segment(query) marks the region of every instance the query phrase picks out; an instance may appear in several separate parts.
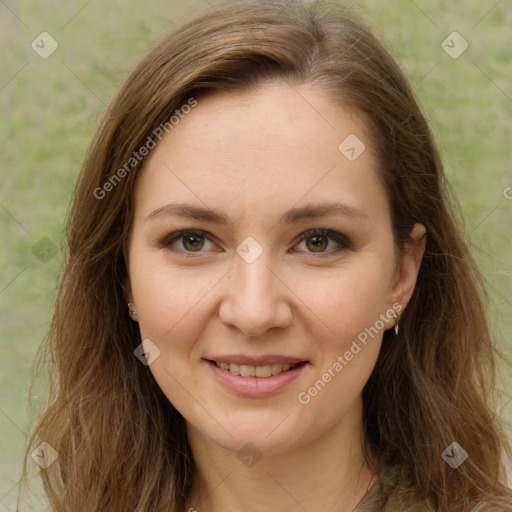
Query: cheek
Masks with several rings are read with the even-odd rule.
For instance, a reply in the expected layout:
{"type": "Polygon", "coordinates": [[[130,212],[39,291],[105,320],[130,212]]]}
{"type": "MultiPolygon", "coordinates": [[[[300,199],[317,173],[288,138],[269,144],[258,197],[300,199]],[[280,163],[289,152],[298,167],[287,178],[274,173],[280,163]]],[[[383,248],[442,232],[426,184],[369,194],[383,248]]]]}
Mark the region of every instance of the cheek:
{"type": "Polygon", "coordinates": [[[179,342],[180,337],[175,335],[184,329],[190,331],[199,326],[198,320],[201,316],[204,306],[205,299],[222,277],[226,270],[211,268],[206,271],[199,266],[178,268],[169,264],[159,252],[148,252],[141,251],[134,253],[131,259],[131,280],[132,292],[137,306],[139,323],[142,336],[157,339],[164,341],[169,338],[179,342]]]}
{"type": "MultiPolygon", "coordinates": [[[[317,351],[317,363],[314,375],[301,390],[297,398],[301,404],[305,406],[304,413],[309,413],[318,418],[317,413],[322,410],[322,420],[327,428],[334,425],[350,408],[359,397],[374,368],[380,351],[385,325],[380,315],[389,315],[390,308],[387,302],[387,282],[374,265],[373,270],[349,271],[348,269],[326,277],[324,282],[317,282],[319,293],[309,295],[308,308],[317,315],[324,327],[320,328],[321,335],[313,336],[317,351]]],[[[306,296],[306,288],[300,292],[306,296]]]]}
{"type": "Polygon", "coordinates": [[[206,402],[200,383],[195,376],[197,361],[200,357],[198,340],[202,339],[212,317],[211,301],[208,300],[224,272],[210,269],[208,273],[192,267],[178,269],[172,266],[156,252],[135,251],[131,260],[131,276],[132,292],[137,306],[139,327],[142,339],[149,339],[159,348],[159,355],[151,364],[149,368],[158,385],[173,405],[180,411],[190,411],[190,392],[201,403],[206,402]]]}
{"type": "MultiPolygon", "coordinates": [[[[380,351],[384,329],[388,327],[381,318],[381,314],[391,316],[388,298],[389,269],[387,263],[378,262],[376,256],[368,254],[363,265],[363,257],[357,264],[349,265],[322,278],[303,282],[303,286],[296,292],[299,296],[307,298],[305,301],[309,309],[317,315],[320,320],[318,333],[313,334],[318,356],[318,363],[315,373],[316,379],[312,379],[308,388],[302,389],[302,403],[314,402],[314,409],[330,403],[331,412],[325,416],[325,420],[334,422],[357,399],[373,370],[380,351]],[[310,293],[313,288],[317,293],[310,293]]],[[[314,314],[308,313],[312,319],[314,314]]]]}
{"type": "Polygon", "coordinates": [[[321,275],[298,279],[294,290],[313,314],[317,316],[324,326],[321,332],[325,339],[330,339],[332,343],[345,343],[355,337],[366,328],[372,326],[389,308],[388,300],[389,290],[389,274],[390,270],[380,263],[372,256],[366,264],[349,264],[337,270],[331,270],[321,275]]]}

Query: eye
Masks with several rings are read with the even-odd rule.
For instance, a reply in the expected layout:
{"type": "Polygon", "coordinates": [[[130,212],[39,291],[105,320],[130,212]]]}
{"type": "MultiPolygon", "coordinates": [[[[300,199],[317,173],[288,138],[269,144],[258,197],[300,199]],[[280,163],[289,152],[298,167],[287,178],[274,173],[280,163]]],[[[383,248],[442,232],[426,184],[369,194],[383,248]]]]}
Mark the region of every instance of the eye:
{"type": "Polygon", "coordinates": [[[162,247],[178,252],[196,253],[203,252],[202,248],[208,247],[208,243],[214,246],[210,239],[206,236],[205,232],[198,230],[184,230],[172,233],[166,236],[160,243],[162,247]]]}
{"type": "Polygon", "coordinates": [[[351,247],[351,242],[347,237],[335,231],[323,229],[312,229],[301,234],[299,239],[300,243],[296,247],[302,246],[306,248],[306,252],[315,253],[321,256],[326,256],[351,247]],[[329,242],[334,242],[339,246],[329,249],[333,244],[329,242]]]}
{"type": "MultiPolygon", "coordinates": [[[[312,229],[301,234],[298,240],[298,244],[294,246],[295,248],[303,246],[307,249],[301,252],[307,252],[318,255],[318,257],[328,256],[332,254],[351,247],[351,242],[347,237],[335,231],[324,229],[312,229]],[[334,248],[330,247],[335,244],[334,248]]],[[[211,250],[219,252],[223,249],[215,249],[216,245],[212,241],[205,231],[189,229],[175,232],[167,235],[160,243],[160,246],[174,252],[181,252],[187,254],[199,253],[211,250]]]]}

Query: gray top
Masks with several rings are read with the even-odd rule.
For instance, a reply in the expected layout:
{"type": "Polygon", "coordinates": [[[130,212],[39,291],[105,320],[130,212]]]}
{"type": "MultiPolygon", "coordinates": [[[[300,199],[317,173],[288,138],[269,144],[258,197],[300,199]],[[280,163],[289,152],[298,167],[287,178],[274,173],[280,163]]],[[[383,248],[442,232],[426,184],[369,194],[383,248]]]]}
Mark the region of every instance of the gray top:
{"type": "Polygon", "coordinates": [[[384,493],[380,481],[375,483],[357,505],[353,512],[396,512],[400,511],[415,512],[435,512],[425,501],[419,502],[413,497],[413,489],[405,487],[399,486],[400,466],[384,468],[382,477],[393,485],[389,492],[384,493]]]}

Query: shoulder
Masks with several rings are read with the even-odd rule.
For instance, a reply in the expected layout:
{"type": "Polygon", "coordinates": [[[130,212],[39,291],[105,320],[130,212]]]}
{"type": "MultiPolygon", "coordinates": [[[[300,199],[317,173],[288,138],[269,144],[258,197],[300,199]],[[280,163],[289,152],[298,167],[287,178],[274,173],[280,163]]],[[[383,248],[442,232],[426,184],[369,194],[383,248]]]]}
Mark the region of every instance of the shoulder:
{"type": "MultiPolygon", "coordinates": [[[[370,489],[352,512],[439,512],[427,500],[419,500],[416,495],[415,488],[407,484],[401,472],[400,466],[388,466],[382,471],[377,481],[370,489]]],[[[491,498],[474,505],[470,512],[510,512],[512,508],[501,501],[498,503],[491,498]]]]}
{"type": "Polygon", "coordinates": [[[400,485],[400,466],[390,466],[383,470],[378,481],[372,486],[368,492],[359,503],[353,512],[438,512],[426,501],[418,501],[415,495],[414,489],[400,485]]]}

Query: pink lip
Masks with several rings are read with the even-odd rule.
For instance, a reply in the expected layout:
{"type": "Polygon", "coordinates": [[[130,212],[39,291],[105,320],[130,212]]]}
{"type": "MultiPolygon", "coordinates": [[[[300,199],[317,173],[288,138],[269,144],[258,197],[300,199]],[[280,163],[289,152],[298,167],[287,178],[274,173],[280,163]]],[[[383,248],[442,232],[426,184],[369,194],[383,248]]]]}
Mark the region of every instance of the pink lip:
{"type": "Polygon", "coordinates": [[[294,364],[304,362],[305,359],[289,356],[273,354],[257,356],[249,356],[241,354],[233,354],[229,355],[226,354],[209,357],[205,357],[205,359],[218,362],[233,363],[254,366],[263,366],[273,364],[287,364],[285,363],[294,364]]]}
{"type": "MultiPolygon", "coordinates": [[[[274,394],[286,388],[302,374],[309,365],[309,363],[299,364],[294,368],[276,375],[264,378],[252,377],[245,377],[233,375],[230,371],[219,368],[211,360],[204,360],[220,383],[233,392],[241,396],[257,398],[266,397],[274,394]]],[[[231,359],[230,362],[236,362],[231,359]]],[[[294,362],[300,362],[299,359],[294,362]]],[[[274,360],[275,364],[279,364],[274,360]]]]}

